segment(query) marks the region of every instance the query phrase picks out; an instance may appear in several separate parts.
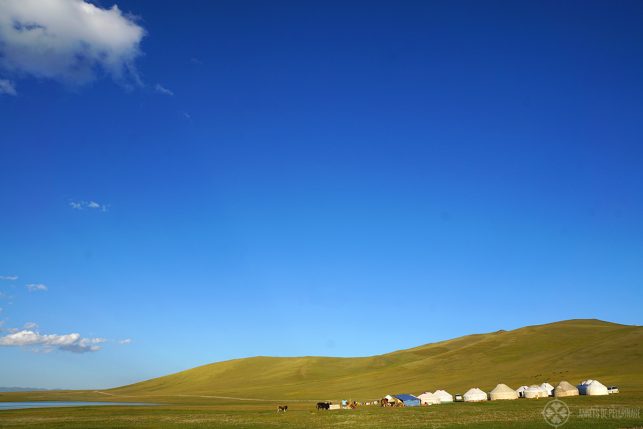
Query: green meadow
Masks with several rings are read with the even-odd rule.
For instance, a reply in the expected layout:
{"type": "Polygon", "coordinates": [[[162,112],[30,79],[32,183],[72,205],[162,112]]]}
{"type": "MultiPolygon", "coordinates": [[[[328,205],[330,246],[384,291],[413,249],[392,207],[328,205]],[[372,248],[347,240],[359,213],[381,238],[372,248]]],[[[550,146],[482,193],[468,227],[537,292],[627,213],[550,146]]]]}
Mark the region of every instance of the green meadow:
{"type": "MultiPolygon", "coordinates": [[[[5,428],[218,428],[430,428],[472,427],[477,428],[549,428],[541,414],[548,399],[476,403],[458,403],[409,408],[381,408],[377,406],[365,406],[354,410],[316,411],[313,403],[289,403],[289,411],[285,413],[276,413],[276,403],[252,403],[217,400],[191,401],[183,399],[181,403],[167,404],[151,407],[86,407],[5,411],[0,414],[0,427],[5,428]]],[[[631,428],[643,426],[641,418],[579,418],[582,409],[593,408],[600,410],[608,408],[640,408],[643,402],[643,392],[629,392],[607,397],[575,397],[566,400],[572,415],[563,428],[631,428]]],[[[159,398],[159,400],[170,401],[176,398],[159,398]]]]}
{"type": "Polygon", "coordinates": [[[211,364],[131,385],[107,390],[0,393],[0,401],[93,401],[154,403],[159,405],[139,407],[117,406],[9,410],[0,412],[0,428],[156,428],[201,427],[224,428],[345,428],[501,427],[547,428],[541,412],[549,399],[447,404],[413,408],[381,408],[377,406],[362,406],[355,410],[315,411],[315,401],[348,399],[370,401],[388,394],[403,393],[418,394],[427,390],[445,389],[454,395],[476,386],[488,392],[500,382],[516,388],[520,385],[567,380],[574,384],[586,378],[597,379],[607,385],[619,385],[621,393],[604,397],[565,397],[572,415],[563,428],[626,428],[643,427],[641,416],[614,416],[609,410],[639,410],[643,403],[643,328],[592,320],[573,320],[550,324],[464,337],[377,356],[357,358],[302,357],[296,358],[255,357],[211,364]],[[288,413],[276,413],[277,404],[290,406],[288,413]]]}

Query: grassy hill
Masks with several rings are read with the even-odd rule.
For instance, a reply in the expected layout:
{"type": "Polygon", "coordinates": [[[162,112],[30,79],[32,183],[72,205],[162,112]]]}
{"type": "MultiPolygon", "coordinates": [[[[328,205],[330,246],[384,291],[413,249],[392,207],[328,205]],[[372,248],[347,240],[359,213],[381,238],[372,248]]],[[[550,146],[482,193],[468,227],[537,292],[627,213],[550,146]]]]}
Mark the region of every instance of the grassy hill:
{"type": "Polygon", "coordinates": [[[210,364],[162,377],[106,391],[115,395],[205,395],[247,398],[320,399],[353,398],[366,399],[380,397],[386,393],[405,392],[415,393],[443,388],[453,393],[462,392],[471,387],[478,387],[488,391],[501,382],[514,387],[546,381],[555,384],[564,379],[574,383],[587,378],[599,379],[605,384],[616,384],[625,389],[643,391],[643,327],[622,325],[595,320],[571,320],[544,325],[531,326],[515,330],[473,335],[376,356],[355,358],[309,357],[278,358],[274,357],[254,357],[210,364]]]}

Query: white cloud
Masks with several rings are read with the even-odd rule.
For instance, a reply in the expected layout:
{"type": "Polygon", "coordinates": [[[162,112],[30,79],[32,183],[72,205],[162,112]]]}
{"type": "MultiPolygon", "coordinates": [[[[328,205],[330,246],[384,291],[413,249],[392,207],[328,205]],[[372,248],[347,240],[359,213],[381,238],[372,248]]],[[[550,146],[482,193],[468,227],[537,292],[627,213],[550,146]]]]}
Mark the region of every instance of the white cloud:
{"type": "Polygon", "coordinates": [[[49,289],[48,288],[45,284],[39,283],[35,284],[27,284],[26,287],[29,291],[30,292],[42,291],[46,291],[49,289]]]}
{"type": "Polygon", "coordinates": [[[139,80],[133,61],[140,55],[140,43],[146,32],[131,16],[124,15],[116,4],[107,10],[83,0],[0,0],[0,66],[7,71],[17,74],[51,79],[71,84],[84,84],[94,79],[99,70],[120,81],[139,80]]]}
{"type": "Polygon", "coordinates": [[[170,90],[157,83],[155,87],[155,91],[158,93],[165,95],[172,96],[174,95],[173,91],[170,90]]]}
{"type": "Polygon", "coordinates": [[[17,94],[15,87],[15,85],[12,81],[5,79],[0,79],[0,94],[4,94],[9,95],[16,96],[17,94]]]}
{"type": "Polygon", "coordinates": [[[18,276],[16,275],[2,275],[1,277],[0,275],[0,280],[14,281],[18,279],[18,276]]]}
{"type": "Polygon", "coordinates": [[[132,342],[133,341],[129,338],[121,340],[118,342],[123,345],[131,344],[132,342]]]}
{"type": "Polygon", "coordinates": [[[82,338],[79,333],[74,333],[62,335],[52,334],[47,334],[43,335],[36,331],[24,329],[19,331],[11,333],[0,338],[0,346],[33,347],[35,351],[43,351],[48,352],[56,349],[75,353],[94,352],[101,349],[100,344],[106,341],[104,338],[82,338]]]}
{"type": "Polygon", "coordinates": [[[28,322],[24,324],[23,329],[28,330],[34,330],[38,328],[38,324],[34,322],[28,322]]]}
{"type": "Polygon", "coordinates": [[[72,208],[77,210],[90,209],[99,210],[103,212],[107,212],[108,206],[94,201],[71,201],[69,204],[72,208]]]}

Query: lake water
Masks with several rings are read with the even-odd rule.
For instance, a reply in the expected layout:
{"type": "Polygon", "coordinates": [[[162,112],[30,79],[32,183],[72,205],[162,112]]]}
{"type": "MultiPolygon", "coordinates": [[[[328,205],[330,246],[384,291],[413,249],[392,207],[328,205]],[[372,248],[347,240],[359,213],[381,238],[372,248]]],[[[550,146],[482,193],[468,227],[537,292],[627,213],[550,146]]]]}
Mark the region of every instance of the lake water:
{"type": "Polygon", "coordinates": [[[0,402],[0,411],[4,410],[32,408],[61,407],[94,406],[145,406],[154,405],[156,404],[144,403],[132,403],[110,402],[92,402],[70,401],[36,401],[34,402],[0,402]]]}

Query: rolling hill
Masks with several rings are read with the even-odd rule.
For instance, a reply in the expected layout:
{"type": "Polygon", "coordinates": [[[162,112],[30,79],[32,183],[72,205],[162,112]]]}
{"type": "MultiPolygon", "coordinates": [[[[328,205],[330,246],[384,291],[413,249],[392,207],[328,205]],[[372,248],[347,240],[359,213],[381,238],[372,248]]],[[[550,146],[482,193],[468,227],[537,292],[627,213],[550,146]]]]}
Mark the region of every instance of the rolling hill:
{"type": "Polygon", "coordinates": [[[184,371],[107,391],[115,395],[195,395],[252,398],[317,399],[346,397],[367,399],[379,397],[387,393],[402,392],[416,393],[443,388],[455,393],[475,386],[487,391],[502,382],[514,387],[547,381],[554,384],[563,379],[574,383],[587,378],[599,379],[606,384],[616,384],[626,389],[643,391],[643,327],[623,325],[596,320],[581,319],[527,327],[514,330],[467,336],[376,356],[352,358],[312,357],[253,357],[209,364],[184,371]]]}

